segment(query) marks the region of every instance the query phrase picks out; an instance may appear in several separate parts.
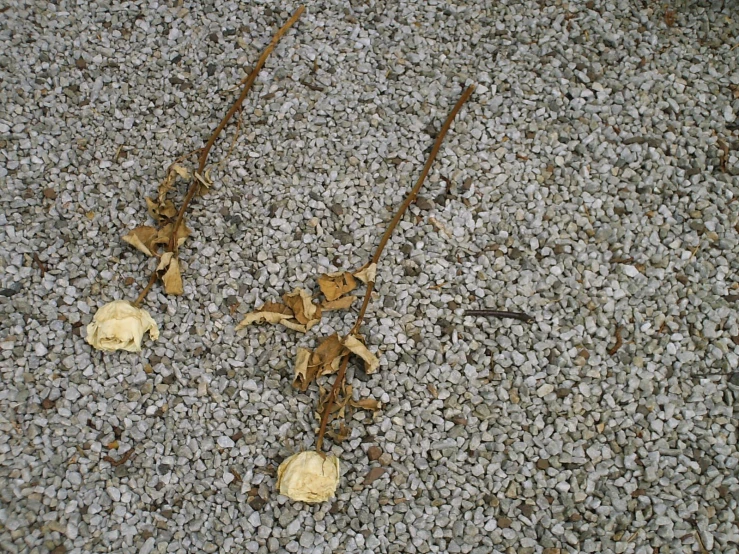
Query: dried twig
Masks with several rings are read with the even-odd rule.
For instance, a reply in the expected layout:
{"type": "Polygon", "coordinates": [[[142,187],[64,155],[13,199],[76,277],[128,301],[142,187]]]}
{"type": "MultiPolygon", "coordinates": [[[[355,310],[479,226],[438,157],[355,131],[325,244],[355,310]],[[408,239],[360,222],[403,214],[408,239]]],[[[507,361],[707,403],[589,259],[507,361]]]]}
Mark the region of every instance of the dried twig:
{"type": "Polygon", "coordinates": [[[122,455],[120,459],[116,460],[110,456],[105,456],[101,459],[108,462],[113,466],[116,467],[121,465],[125,463],[131,457],[134,452],[134,447],[131,447],[126,453],[122,455]]]}
{"type": "MultiPolygon", "coordinates": [[[[421,188],[440,149],[442,143],[455,118],[474,90],[474,84],[466,89],[448,116],[436,138],[434,145],[418,180],[401,205],[385,231],[376,250],[368,265],[377,264],[390,237],[410,205],[414,202],[421,188]]],[[[316,450],[321,452],[323,444],[323,440],[333,404],[339,391],[344,383],[348,361],[348,352],[343,357],[337,376],[326,400],[317,437],[316,450]]],[[[347,336],[357,335],[368,306],[374,286],[374,282],[370,280],[367,284],[364,299],[355,323],[347,336]]]]}
{"type": "MultiPolygon", "coordinates": [[[[264,50],[250,74],[243,81],[243,88],[241,93],[213,132],[203,148],[194,152],[199,152],[197,174],[204,175],[209,153],[220,134],[236,113],[240,110],[244,100],[269,56],[281,38],[299,18],[305,10],[304,6],[300,6],[291,17],[275,34],[269,44],[264,50]]],[[[179,210],[173,228],[167,250],[177,255],[177,236],[186,211],[194,197],[200,189],[202,183],[194,175],[182,205],[179,210]]],[[[145,289],[133,304],[138,307],[143,301],[157,279],[157,270],[155,269],[145,289]]]]}
{"type": "Polygon", "coordinates": [[[483,317],[493,317],[505,319],[505,318],[514,319],[526,322],[533,320],[533,316],[520,312],[516,312],[482,309],[477,310],[466,310],[464,315],[483,317]]]}
{"type": "Polygon", "coordinates": [[[619,326],[615,332],[615,343],[613,347],[608,350],[608,354],[612,356],[620,349],[623,344],[623,340],[621,335],[623,328],[619,326]]]}
{"type": "Polygon", "coordinates": [[[33,255],[33,259],[34,261],[37,265],[41,273],[42,277],[43,277],[48,269],[46,265],[41,261],[38,255],[38,253],[34,252],[33,255]]]}

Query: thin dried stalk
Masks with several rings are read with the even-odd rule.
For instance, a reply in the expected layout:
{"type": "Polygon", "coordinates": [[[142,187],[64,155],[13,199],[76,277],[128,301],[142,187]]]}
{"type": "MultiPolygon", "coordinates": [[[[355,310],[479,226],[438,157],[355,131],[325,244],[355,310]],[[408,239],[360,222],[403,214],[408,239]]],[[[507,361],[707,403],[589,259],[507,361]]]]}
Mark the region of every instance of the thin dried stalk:
{"type": "Polygon", "coordinates": [[[533,317],[528,314],[520,312],[515,312],[486,309],[480,309],[478,310],[466,310],[464,315],[471,316],[490,317],[514,319],[526,322],[532,321],[533,317]]]}
{"type": "MultiPolygon", "coordinates": [[[[442,143],[457,114],[474,91],[475,86],[471,85],[464,92],[445,121],[435,141],[434,145],[418,180],[400,207],[385,231],[370,263],[378,263],[384,249],[396,227],[409,207],[415,200],[421,188],[440,149],[442,143]]],[[[369,281],[362,305],[355,324],[349,334],[356,334],[361,324],[367,309],[373,288],[374,283],[369,281]]]]}
{"type": "MultiPolygon", "coordinates": [[[[269,44],[264,50],[252,71],[243,82],[244,86],[241,93],[211,135],[204,147],[199,150],[198,165],[198,174],[203,175],[210,151],[221,133],[236,113],[240,110],[244,100],[269,56],[279,41],[290,28],[300,17],[306,8],[301,5],[290,18],[275,34],[269,44]]],[[[201,185],[197,178],[194,176],[182,205],[179,209],[167,250],[177,255],[177,234],[187,209],[192,200],[199,190],[201,185]]],[[[154,270],[148,285],[134,303],[137,307],[141,304],[157,279],[157,271],[154,270]]]]}
{"type": "MultiPolygon", "coordinates": [[[[370,262],[377,264],[387,243],[395,229],[410,205],[414,202],[421,188],[440,149],[442,143],[454,120],[464,104],[474,91],[475,86],[471,85],[464,92],[448,116],[439,133],[429,156],[417,181],[389,224],[370,262]]],[[[343,359],[336,378],[325,404],[321,419],[316,445],[318,451],[322,450],[323,440],[333,404],[345,378],[348,354],[343,359]]],[[[367,285],[362,305],[355,324],[347,336],[357,334],[365,315],[374,285],[374,281],[369,281],[367,285]]]]}

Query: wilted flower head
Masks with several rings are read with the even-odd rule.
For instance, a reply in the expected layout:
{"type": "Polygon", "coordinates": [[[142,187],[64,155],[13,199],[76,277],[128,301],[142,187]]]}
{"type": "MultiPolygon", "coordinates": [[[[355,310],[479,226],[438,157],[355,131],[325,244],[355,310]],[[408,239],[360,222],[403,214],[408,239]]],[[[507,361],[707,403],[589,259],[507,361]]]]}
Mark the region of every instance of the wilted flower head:
{"type": "Polygon", "coordinates": [[[159,335],[158,327],[147,311],[133,306],[127,301],[118,300],[109,303],[98,310],[92,321],[87,327],[87,342],[97,349],[105,351],[125,350],[131,352],[140,352],[143,335],[148,331],[152,339],[156,340],[159,335]]]}
{"type": "Polygon", "coordinates": [[[304,451],[289,457],[278,467],[278,476],[277,487],[280,494],[287,496],[293,500],[311,503],[323,502],[333,497],[340,477],[339,461],[337,457],[313,451],[304,451]]]}

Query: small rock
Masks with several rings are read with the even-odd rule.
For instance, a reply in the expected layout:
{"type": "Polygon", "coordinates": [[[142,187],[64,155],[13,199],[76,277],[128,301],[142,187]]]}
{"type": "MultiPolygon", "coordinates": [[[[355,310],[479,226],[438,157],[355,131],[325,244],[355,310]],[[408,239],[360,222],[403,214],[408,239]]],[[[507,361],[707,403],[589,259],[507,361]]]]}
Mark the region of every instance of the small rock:
{"type": "Polygon", "coordinates": [[[218,445],[223,448],[233,448],[235,445],[234,441],[229,437],[225,436],[220,436],[217,440],[218,445]]]}
{"type": "Polygon", "coordinates": [[[541,398],[542,398],[553,392],[555,387],[551,384],[550,383],[546,383],[542,385],[537,389],[537,396],[541,398]]]}
{"type": "Polygon", "coordinates": [[[434,205],[430,200],[422,196],[418,196],[415,202],[416,206],[420,209],[426,211],[433,209],[434,205]]]}
{"type": "Polygon", "coordinates": [[[502,528],[503,529],[509,528],[512,524],[512,520],[510,518],[506,517],[499,517],[497,520],[498,527],[502,528]]]}
{"type": "Polygon", "coordinates": [[[367,452],[367,455],[370,461],[376,461],[382,456],[383,452],[379,447],[375,446],[370,446],[367,452]]]}
{"type": "Polygon", "coordinates": [[[376,468],[371,469],[366,476],[363,483],[366,486],[371,484],[380,477],[386,472],[385,468],[376,468]]]}
{"type": "Polygon", "coordinates": [[[83,57],[81,57],[76,60],[76,67],[81,70],[83,70],[87,68],[87,64],[83,57]]]}

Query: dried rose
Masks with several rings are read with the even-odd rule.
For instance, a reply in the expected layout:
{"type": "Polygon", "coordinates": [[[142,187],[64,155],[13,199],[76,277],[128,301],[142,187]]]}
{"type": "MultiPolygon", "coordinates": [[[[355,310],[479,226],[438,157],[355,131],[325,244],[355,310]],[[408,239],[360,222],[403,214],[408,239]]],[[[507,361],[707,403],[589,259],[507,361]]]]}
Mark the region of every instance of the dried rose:
{"type": "Polygon", "coordinates": [[[131,352],[137,352],[141,350],[142,339],[144,334],[148,331],[152,339],[156,340],[159,336],[159,330],[155,322],[147,311],[133,306],[127,301],[118,300],[109,303],[98,310],[87,328],[87,342],[97,349],[105,351],[125,350],[131,352]]]}
{"type": "Polygon", "coordinates": [[[294,455],[286,459],[278,468],[277,488],[280,494],[287,496],[293,500],[311,503],[323,502],[333,497],[338,484],[340,474],[339,461],[337,457],[313,451],[305,451],[294,455]]]}

